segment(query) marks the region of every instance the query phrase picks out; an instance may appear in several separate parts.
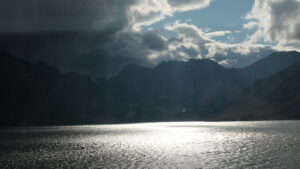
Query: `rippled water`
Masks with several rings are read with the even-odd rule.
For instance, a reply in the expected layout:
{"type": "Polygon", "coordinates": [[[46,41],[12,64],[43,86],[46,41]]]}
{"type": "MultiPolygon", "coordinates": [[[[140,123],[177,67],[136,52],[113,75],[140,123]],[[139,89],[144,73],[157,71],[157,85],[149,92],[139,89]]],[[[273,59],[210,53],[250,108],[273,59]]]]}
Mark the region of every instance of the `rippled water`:
{"type": "Polygon", "coordinates": [[[0,168],[291,168],[300,168],[300,121],[275,121],[271,122],[207,122],[153,123],[114,125],[76,126],[28,128],[4,129],[0,130],[0,168]]]}

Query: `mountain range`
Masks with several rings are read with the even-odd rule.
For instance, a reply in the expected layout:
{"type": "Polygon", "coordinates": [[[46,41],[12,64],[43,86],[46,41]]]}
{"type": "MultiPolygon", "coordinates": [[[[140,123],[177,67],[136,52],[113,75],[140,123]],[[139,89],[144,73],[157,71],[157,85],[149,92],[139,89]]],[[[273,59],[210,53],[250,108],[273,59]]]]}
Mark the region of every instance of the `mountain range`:
{"type": "Polygon", "coordinates": [[[1,77],[0,92],[0,126],[55,125],[135,122],[156,121],[201,120],[239,120],[282,119],[299,119],[299,94],[300,53],[294,52],[277,52],[262,59],[247,67],[239,69],[225,68],[210,60],[191,60],[187,62],[180,62],[174,61],[164,62],[152,69],[134,65],[128,65],[116,76],[109,78],[92,79],[86,76],[75,73],[62,73],[42,62],[31,63],[4,52],[0,52],[0,73],[1,77]]]}

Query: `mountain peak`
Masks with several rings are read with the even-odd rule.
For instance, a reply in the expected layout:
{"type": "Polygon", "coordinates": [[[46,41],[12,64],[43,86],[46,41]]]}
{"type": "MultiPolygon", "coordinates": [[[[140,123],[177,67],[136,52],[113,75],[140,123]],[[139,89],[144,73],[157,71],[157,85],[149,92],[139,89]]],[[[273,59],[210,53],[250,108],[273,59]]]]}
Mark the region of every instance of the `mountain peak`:
{"type": "Polygon", "coordinates": [[[190,63],[195,63],[210,64],[217,64],[217,63],[209,59],[191,59],[187,62],[190,63]]]}
{"type": "Polygon", "coordinates": [[[217,63],[209,59],[190,59],[190,60],[186,62],[180,61],[169,61],[160,63],[159,65],[154,68],[159,70],[164,69],[177,68],[181,68],[186,67],[184,68],[193,67],[197,67],[201,68],[210,67],[221,67],[219,68],[223,67],[221,66],[217,63]]]}
{"type": "Polygon", "coordinates": [[[128,74],[132,74],[138,72],[144,72],[148,70],[148,68],[138,65],[134,64],[130,64],[126,66],[120,71],[119,75],[123,75],[126,74],[124,75],[128,74]]]}

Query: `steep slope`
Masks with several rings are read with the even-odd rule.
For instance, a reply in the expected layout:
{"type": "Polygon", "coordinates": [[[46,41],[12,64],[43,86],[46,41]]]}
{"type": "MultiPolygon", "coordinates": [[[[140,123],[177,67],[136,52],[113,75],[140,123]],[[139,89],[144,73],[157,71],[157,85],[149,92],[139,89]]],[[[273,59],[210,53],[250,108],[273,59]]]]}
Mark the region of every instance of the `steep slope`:
{"type": "Polygon", "coordinates": [[[288,67],[294,63],[300,61],[300,53],[296,52],[276,52],[258,61],[247,67],[240,70],[243,74],[244,78],[244,81],[249,84],[257,80],[263,79],[276,73],[288,67]]]}
{"type": "Polygon", "coordinates": [[[284,70],[266,79],[261,80],[256,82],[245,90],[222,114],[222,119],[233,120],[249,120],[272,119],[300,119],[300,62],[298,62],[284,70]]]}

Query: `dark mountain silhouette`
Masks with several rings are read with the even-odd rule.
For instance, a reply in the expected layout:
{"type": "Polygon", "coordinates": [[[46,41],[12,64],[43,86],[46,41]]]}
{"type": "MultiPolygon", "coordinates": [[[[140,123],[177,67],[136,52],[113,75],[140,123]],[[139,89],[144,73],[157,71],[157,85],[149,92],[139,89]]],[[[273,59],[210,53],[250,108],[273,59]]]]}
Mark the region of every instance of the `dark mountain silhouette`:
{"type": "Polygon", "coordinates": [[[240,75],[236,69],[226,69],[214,62],[209,60],[191,60],[185,63],[173,61],[162,63],[153,69],[149,69],[131,65],[127,67],[117,76],[108,80],[108,83],[111,88],[109,92],[113,96],[118,108],[120,108],[119,112],[123,112],[125,116],[121,120],[145,121],[170,120],[186,120],[205,119],[211,116],[224,106],[238,93],[244,88],[238,79],[240,75]]]}
{"type": "Polygon", "coordinates": [[[107,79],[103,78],[96,80],[92,80],[87,76],[76,73],[61,73],[42,62],[34,64],[12,56],[4,52],[0,52],[0,72],[1,78],[0,93],[0,125],[47,125],[101,123],[120,122],[164,121],[173,120],[210,120],[216,117],[253,81],[266,77],[283,69],[300,59],[299,53],[293,52],[282,52],[271,55],[243,69],[227,69],[210,60],[191,60],[187,62],[179,62],[175,61],[165,62],[152,69],[145,68],[137,65],[130,65],[124,68],[117,76],[107,79]]]}
{"type": "Polygon", "coordinates": [[[237,97],[234,101],[222,114],[220,119],[237,120],[249,120],[290,119],[300,119],[300,62],[298,62],[289,67],[282,71],[268,78],[261,80],[257,81],[251,85],[241,94],[237,97]]]}
{"type": "Polygon", "coordinates": [[[85,76],[74,73],[63,74],[41,62],[34,64],[29,63],[21,59],[13,57],[6,53],[1,52],[0,73],[1,80],[0,89],[1,94],[0,99],[1,99],[0,106],[1,117],[0,119],[1,125],[39,125],[62,124],[69,124],[92,123],[96,119],[101,119],[106,118],[103,114],[102,118],[98,118],[99,112],[103,112],[104,104],[103,97],[98,97],[103,95],[105,88],[101,86],[101,83],[97,84],[85,76]]]}

